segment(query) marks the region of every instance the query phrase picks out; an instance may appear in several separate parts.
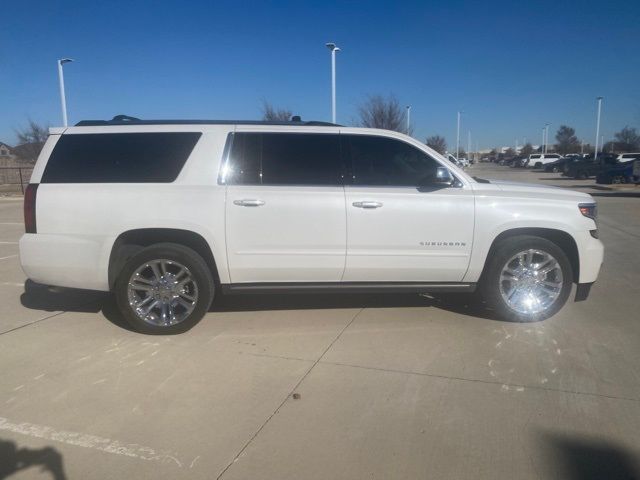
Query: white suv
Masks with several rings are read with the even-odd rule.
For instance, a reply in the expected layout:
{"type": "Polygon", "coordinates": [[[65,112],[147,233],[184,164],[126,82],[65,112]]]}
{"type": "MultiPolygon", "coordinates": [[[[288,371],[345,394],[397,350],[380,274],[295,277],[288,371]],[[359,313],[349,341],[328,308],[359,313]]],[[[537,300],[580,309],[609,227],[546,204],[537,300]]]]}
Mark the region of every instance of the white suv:
{"type": "Polygon", "coordinates": [[[390,131],[344,127],[316,122],[144,121],[117,118],[111,121],[86,121],[65,129],[53,129],[39,158],[25,196],[25,234],[19,242],[23,271],[36,283],[114,292],[123,315],[137,330],[148,333],[175,333],[189,329],[206,313],[215,295],[237,293],[318,292],[471,292],[479,288],[488,304],[502,317],[520,321],[544,319],[558,311],[567,300],[574,282],[578,284],[576,300],[585,299],[603,260],[603,246],[598,239],[595,202],[589,195],[564,189],[473,179],[433,150],[410,137],[390,131]]]}
{"type": "Polygon", "coordinates": [[[528,166],[534,168],[539,168],[547,164],[554,162],[563,158],[561,155],[557,154],[545,153],[547,154],[530,154],[529,157],[528,166]]]}

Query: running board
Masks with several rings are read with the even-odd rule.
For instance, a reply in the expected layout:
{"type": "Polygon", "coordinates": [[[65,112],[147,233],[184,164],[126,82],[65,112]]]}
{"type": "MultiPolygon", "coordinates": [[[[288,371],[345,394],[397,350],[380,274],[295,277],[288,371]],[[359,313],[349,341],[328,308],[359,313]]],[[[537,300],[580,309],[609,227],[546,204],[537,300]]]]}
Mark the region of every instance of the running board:
{"type": "Polygon", "coordinates": [[[473,292],[476,288],[476,283],[461,283],[455,282],[447,283],[401,282],[321,282],[317,283],[297,282],[289,282],[285,283],[247,283],[221,284],[223,294],[240,294],[244,293],[259,294],[298,293],[414,293],[460,292],[473,292]]]}

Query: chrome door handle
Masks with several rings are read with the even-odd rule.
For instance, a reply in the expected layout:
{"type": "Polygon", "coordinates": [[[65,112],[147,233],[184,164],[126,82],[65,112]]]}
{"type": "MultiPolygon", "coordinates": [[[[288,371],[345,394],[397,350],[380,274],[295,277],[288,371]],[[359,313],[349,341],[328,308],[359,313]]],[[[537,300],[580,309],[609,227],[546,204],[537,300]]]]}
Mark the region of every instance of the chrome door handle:
{"type": "Polygon", "coordinates": [[[353,206],[358,208],[371,209],[379,208],[383,206],[383,203],[375,201],[357,201],[352,203],[353,206]]]}
{"type": "Polygon", "coordinates": [[[234,200],[233,203],[238,206],[255,207],[261,206],[265,204],[265,202],[261,200],[255,199],[244,199],[240,200],[234,200]]]}

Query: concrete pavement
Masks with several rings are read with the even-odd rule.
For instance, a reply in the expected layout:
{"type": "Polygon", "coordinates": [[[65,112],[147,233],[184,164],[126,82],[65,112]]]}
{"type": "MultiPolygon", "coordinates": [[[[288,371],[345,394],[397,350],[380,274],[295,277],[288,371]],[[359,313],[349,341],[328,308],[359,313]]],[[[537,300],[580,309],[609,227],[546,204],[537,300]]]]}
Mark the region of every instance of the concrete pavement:
{"type": "MultiPolygon", "coordinates": [[[[413,295],[226,297],[191,332],[175,337],[147,337],[124,328],[108,295],[27,285],[18,264],[16,244],[0,243],[0,307],[0,478],[17,470],[16,458],[25,460],[15,478],[220,478],[224,479],[605,478],[640,477],[640,326],[638,320],[639,277],[640,198],[599,196],[600,231],[607,250],[603,272],[588,301],[568,304],[558,315],[541,323],[525,324],[502,323],[463,296],[455,300],[413,295]]],[[[469,171],[478,176],[557,184],[552,175],[478,164],[469,171]]],[[[15,242],[20,235],[21,203],[0,199],[0,242],[15,242]]],[[[599,192],[583,181],[574,188],[599,192]]]]}

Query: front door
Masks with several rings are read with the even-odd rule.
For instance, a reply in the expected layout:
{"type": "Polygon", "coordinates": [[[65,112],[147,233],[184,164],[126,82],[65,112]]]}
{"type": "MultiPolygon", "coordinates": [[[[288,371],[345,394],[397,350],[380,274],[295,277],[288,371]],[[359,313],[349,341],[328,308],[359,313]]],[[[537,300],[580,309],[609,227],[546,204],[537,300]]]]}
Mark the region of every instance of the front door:
{"type": "Polygon", "coordinates": [[[441,164],[425,152],[406,142],[388,137],[344,134],[342,138],[346,158],[350,159],[352,184],[345,187],[347,215],[347,258],[343,281],[374,282],[459,282],[463,279],[469,263],[473,239],[474,217],[474,196],[470,187],[462,185],[436,189],[418,188],[441,164]]]}
{"type": "Polygon", "coordinates": [[[227,254],[231,283],[278,282],[338,282],[344,272],[346,241],[346,217],[338,134],[303,133],[235,132],[228,165],[225,165],[227,254]]]}

